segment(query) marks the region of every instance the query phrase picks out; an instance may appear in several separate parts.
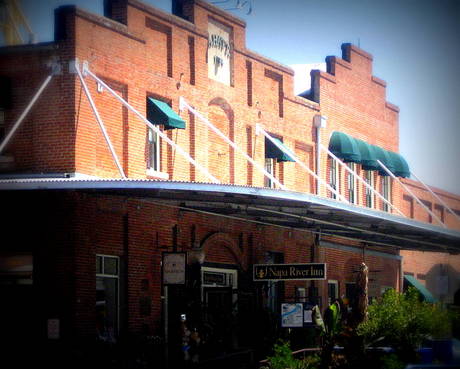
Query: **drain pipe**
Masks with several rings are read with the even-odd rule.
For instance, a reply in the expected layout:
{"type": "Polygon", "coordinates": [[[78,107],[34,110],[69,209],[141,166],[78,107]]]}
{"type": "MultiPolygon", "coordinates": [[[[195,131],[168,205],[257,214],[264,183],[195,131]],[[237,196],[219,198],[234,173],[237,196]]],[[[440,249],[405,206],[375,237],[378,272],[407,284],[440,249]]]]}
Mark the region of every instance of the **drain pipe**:
{"type": "MultiPolygon", "coordinates": [[[[316,145],[316,173],[319,178],[321,177],[321,128],[326,128],[327,121],[327,117],[318,114],[314,116],[314,127],[316,127],[316,136],[317,140],[316,145]]],[[[316,194],[320,196],[320,183],[317,179],[316,182],[316,194]]]]}

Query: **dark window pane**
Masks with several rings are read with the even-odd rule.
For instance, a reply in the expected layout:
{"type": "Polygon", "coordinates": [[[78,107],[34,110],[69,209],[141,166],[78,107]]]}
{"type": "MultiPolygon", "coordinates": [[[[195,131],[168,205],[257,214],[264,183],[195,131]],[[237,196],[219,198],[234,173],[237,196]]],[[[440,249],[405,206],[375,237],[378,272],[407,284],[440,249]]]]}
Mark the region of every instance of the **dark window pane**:
{"type": "Polygon", "coordinates": [[[106,257],[104,259],[104,274],[109,275],[118,275],[118,258],[106,257]]]}
{"type": "Polygon", "coordinates": [[[102,258],[101,256],[97,256],[96,259],[96,272],[97,274],[101,274],[103,273],[102,262],[102,258]]]}

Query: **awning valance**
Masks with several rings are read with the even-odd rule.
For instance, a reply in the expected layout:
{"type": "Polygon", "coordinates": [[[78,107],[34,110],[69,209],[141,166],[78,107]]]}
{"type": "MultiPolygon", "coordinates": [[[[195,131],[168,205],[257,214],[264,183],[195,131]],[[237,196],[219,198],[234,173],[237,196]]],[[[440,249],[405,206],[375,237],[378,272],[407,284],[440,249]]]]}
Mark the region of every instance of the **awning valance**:
{"type": "Polygon", "coordinates": [[[332,133],[329,144],[329,150],[336,156],[346,162],[350,162],[361,163],[361,155],[357,144],[354,138],[344,133],[336,131],[332,133]]]}
{"type": "Polygon", "coordinates": [[[386,150],[378,146],[370,144],[362,140],[355,138],[344,133],[335,131],[330,138],[329,149],[334,155],[346,162],[354,162],[362,165],[363,170],[371,170],[378,171],[381,176],[388,176],[388,173],[378,164],[377,159],[384,165],[396,176],[405,178],[410,177],[410,169],[405,159],[400,154],[386,150]]]}
{"type": "Polygon", "coordinates": [[[410,177],[410,172],[409,167],[405,159],[399,154],[394,152],[388,151],[387,151],[390,156],[392,162],[395,169],[393,172],[396,176],[406,178],[410,177]]]}
{"type": "Polygon", "coordinates": [[[186,125],[184,120],[175,112],[171,108],[169,105],[164,102],[152,98],[148,98],[147,103],[147,118],[152,124],[159,125],[164,125],[164,129],[185,129],[186,125]]]}
{"type": "Polygon", "coordinates": [[[374,146],[363,141],[359,139],[355,139],[356,142],[358,146],[359,152],[360,150],[362,168],[365,170],[378,170],[380,169],[375,152],[374,146]]]}
{"type": "MultiPolygon", "coordinates": [[[[279,162],[283,162],[288,161],[294,162],[295,160],[289,155],[285,152],[279,149],[273,142],[266,138],[265,139],[265,157],[267,158],[271,158],[275,159],[279,162]]],[[[285,151],[290,152],[290,151],[282,142],[282,141],[276,138],[273,138],[277,143],[285,149],[285,151]]]]}
{"type": "Polygon", "coordinates": [[[410,275],[404,275],[404,283],[406,286],[409,285],[415,288],[419,291],[423,298],[425,302],[433,303],[437,302],[437,301],[426,287],[419,282],[416,278],[410,275]]]}

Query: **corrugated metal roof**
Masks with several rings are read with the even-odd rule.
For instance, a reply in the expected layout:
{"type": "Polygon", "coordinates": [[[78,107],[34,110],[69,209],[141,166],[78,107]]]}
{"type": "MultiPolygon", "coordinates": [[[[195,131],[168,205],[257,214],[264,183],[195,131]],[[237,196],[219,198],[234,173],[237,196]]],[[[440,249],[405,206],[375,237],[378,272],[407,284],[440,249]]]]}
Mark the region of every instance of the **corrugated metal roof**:
{"type": "Polygon", "coordinates": [[[171,181],[148,179],[110,179],[42,178],[0,179],[0,191],[41,190],[47,191],[74,190],[96,193],[103,193],[142,198],[158,201],[169,206],[177,206],[187,210],[230,217],[244,221],[256,221],[279,226],[308,230],[371,244],[384,245],[399,249],[430,251],[445,251],[455,253],[460,252],[460,232],[413,220],[388,213],[341,202],[307,193],[238,185],[180,181],[171,181]]]}

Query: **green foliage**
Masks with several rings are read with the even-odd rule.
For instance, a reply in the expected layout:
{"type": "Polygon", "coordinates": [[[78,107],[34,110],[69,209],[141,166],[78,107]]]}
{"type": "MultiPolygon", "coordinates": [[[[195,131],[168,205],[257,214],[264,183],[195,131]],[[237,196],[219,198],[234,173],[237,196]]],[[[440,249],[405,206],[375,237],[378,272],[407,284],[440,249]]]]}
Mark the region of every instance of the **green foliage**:
{"type": "Polygon", "coordinates": [[[341,319],[340,306],[338,302],[336,302],[327,308],[324,315],[324,320],[321,316],[321,314],[317,305],[313,308],[312,315],[313,321],[320,330],[322,334],[327,340],[331,340],[337,335],[341,332],[341,319]]]}
{"type": "Polygon", "coordinates": [[[406,365],[402,360],[400,360],[396,354],[391,354],[383,356],[382,356],[380,360],[381,368],[384,369],[403,369],[407,366],[406,365]]]}
{"type": "Polygon", "coordinates": [[[367,343],[370,344],[381,339],[383,344],[391,346],[400,352],[414,352],[422,343],[426,339],[430,337],[440,337],[449,334],[450,324],[449,313],[439,306],[420,301],[418,291],[412,288],[403,294],[398,293],[394,290],[388,290],[382,297],[369,306],[369,311],[368,320],[362,323],[358,326],[357,333],[364,338],[367,343]]]}
{"type": "Polygon", "coordinates": [[[319,361],[319,357],[317,355],[313,355],[301,360],[293,357],[289,342],[279,340],[274,346],[274,355],[268,357],[271,369],[316,369],[318,365],[319,361]]]}
{"type": "Polygon", "coordinates": [[[326,329],[326,333],[330,336],[335,336],[340,333],[341,329],[341,319],[340,306],[338,302],[335,302],[326,309],[324,319],[326,329]]]}

